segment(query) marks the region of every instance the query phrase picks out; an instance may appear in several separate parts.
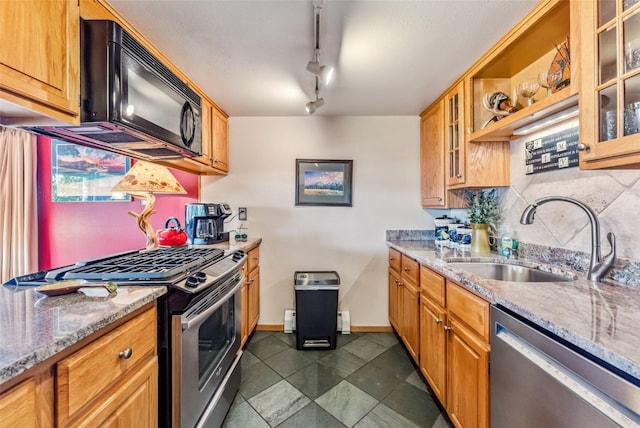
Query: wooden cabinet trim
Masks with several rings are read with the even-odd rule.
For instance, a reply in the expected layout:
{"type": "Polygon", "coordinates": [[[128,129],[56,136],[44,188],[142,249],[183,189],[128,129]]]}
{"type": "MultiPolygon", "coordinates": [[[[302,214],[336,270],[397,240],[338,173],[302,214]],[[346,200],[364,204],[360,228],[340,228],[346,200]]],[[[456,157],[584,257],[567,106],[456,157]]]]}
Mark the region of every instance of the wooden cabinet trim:
{"type": "Polygon", "coordinates": [[[487,342],[489,341],[489,303],[473,294],[454,282],[448,280],[447,285],[447,308],[451,317],[459,320],[475,332],[487,342]]]}
{"type": "Polygon", "coordinates": [[[399,274],[401,270],[401,253],[393,248],[389,248],[389,267],[399,274]]]}
{"type": "Polygon", "coordinates": [[[442,307],[446,307],[446,282],[443,276],[434,272],[422,264],[420,267],[420,284],[421,292],[426,296],[442,307]]]}
{"type": "Polygon", "coordinates": [[[73,418],[111,387],[114,380],[128,376],[142,363],[155,355],[157,346],[157,320],[155,306],[127,323],[111,331],[74,354],[59,362],[57,366],[57,412],[59,421],[63,424],[73,418]],[[125,354],[128,348],[132,350],[131,356],[127,358],[125,354]]]}
{"type": "Polygon", "coordinates": [[[419,278],[420,266],[418,262],[407,255],[401,254],[401,276],[405,282],[411,282],[416,288],[419,284],[419,278]]]}

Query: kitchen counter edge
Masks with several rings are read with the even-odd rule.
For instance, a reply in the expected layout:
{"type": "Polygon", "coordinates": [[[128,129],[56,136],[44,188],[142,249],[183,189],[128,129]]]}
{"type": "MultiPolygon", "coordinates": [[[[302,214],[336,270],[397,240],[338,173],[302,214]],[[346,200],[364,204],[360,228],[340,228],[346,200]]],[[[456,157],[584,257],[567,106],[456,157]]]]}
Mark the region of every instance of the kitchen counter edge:
{"type": "MultiPolygon", "coordinates": [[[[501,305],[543,329],[550,332],[580,349],[600,359],[607,364],[633,377],[640,383],[640,357],[638,353],[639,335],[636,322],[618,323],[616,333],[618,337],[625,336],[632,338],[632,343],[612,340],[607,343],[594,333],[595,326],[585,326],[585,330],[580,332],[573,328],[570,322],[566,322],[567,312],[555,316],[553,309],[547,311],[541,310],[541,289],[560,291],[556,293],[549,292],[544,295],[544,306],[554,308],[563,307],[567,302],[559,300],[566,298],[562,288],[572,284],[571,292],[575,295],[585,293],[584,299],[591,298],[590,294],[595,286],[599,294],[612,294],[611,299],[619,305],[626,305],[629,313],[640,312],[635,309],[640,301],[640,290],[636,287],[618,286],[588,281],[585,275],[573,272],[579,279],[566,283],[541,283],[522,285],[487,279],[449,267],[446,259],[452,257],[460,259],[460,255],[449,249],[436,247],[433,241],[415,241],[387,240],[387,246],[403,253],[436,272],[453,280],[493,304],[501,305]],[[531,294],[536,294],[527,301],[527,292],[521,287],[527,287],[531,294]],[[513,288],[520,286],[517,293],[510,291],[509,285],[513,288]]],[[[484,257],[490,261],[505,262],[504,258],[492,253],[484,257]]],[[[528,260],[509,260],[516,264],[536,263],[528,260]]],[[[465,256],[470,257],[468,251],[465,256]]]]}

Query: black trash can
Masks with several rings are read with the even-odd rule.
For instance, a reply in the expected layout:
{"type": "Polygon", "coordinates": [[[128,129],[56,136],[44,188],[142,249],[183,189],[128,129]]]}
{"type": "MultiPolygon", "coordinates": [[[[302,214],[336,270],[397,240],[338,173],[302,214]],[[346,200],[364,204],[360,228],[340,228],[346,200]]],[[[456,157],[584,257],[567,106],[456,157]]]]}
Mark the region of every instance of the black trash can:
{"type": "Polygon", "coordinates": [[[338,296],[340,281],[338,273],[334,271],[296,271],[294,276],[296,317],[296,342],[298,350],[336,349],[338,296]]]}

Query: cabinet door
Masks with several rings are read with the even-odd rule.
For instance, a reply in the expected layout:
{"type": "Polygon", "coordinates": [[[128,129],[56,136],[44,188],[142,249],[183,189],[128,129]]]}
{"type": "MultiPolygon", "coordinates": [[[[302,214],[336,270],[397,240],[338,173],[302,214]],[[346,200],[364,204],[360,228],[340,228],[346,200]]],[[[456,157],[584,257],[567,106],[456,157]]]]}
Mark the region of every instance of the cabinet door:
{"type": "Polygon", "coordinates": [[[202,124],[201,134],[202,140],[202,156],[193,159],[207,166],[212,166],[213,136],[214,131],[212,119],[212,114],[213,106],[204,98],[202,98],[202,116],[201,114],[202,124]]]}
{"type": "Polygon", "coordinates": [[[71,121],[78,121],[80,100],[79,61],[80,46],[79,39],[79,7],[77,2],[64,0],[21,0],[19,1],[0,1],[0,39],[3,47],[0,51],[0,90],[2,97],[32,109],[44,112],[53,116],[71,121]]]}
{"type": "Polygon", "coordinates": [[[451,419],[455,426],[467,428],[487,428],[489,424],[489,374],[488,370],[489,358],[489,348],[487,344],[480,340],[461,323],[454,318],[450,316],[447,343],[447,410],[451,419]]]}
{"type": "Polygon", "coordinates": [[[580,154],[580,168],[590,169],[640,165],[640,9],[634,1],[592,0],[587,2],[580,2],[580,7],[574,7],[579,20],[581,55],[584,66],[580,68],[581,75],[580,106],[580,141],[589,148],[580,154]]]}
{"type": "Polygon", "coordinates": [[[81,418],[78,425],[89,427],[128,427],[153,428],[157,427],[158,405],[158,368],[157,357],[154,357],[138,370],[119,387],[101,400],[97,405],[81,418]]]}
{"type": "Polygon", "coordinates": [[[464,106],[463,102],[464,90],[464,82],[460,82],[454,89],[445,96],[445,128],[446,162],[445,167],[447,186],[453,186],[465,183],[465,160],[466,150],[464,128],[464,106]]]}
{"type": "Polygon", "coordinates": [[[157,324],[156,309],[152,308],[86,346],[57,364],[57,416],[59,425],[66,425],[71,421],[84,414],[87,407],[103,401],[113,386],[114,382],[124,380],[136,373],[142,364],[155,357],[157,348],[157,324]]]}
{"type": "Polygon", "coordinates": [[[211,147],[212,147],[211,157],[212,161],[212,166],[217,169],[224,172],[228,172],[229,168],[228,149],[228,118],[215,107],[212,110],[212,130],[213,130],[211,147]]]}
{"type": "Polygon", "coordinates": [[[402,312],[401,316],[403,320],[401,330],[401,336],[410,354],[417,363],[419,356],[419,332],[420,324],[419,317],[420,313],[419,302],[419,289],[409,282],[404,280],[402,290],[402,312]]]}
{"type": "Polygon", "coordinates": [[[26,380],[0,395],[0,426],[5,427],[53,427],[53,408],[54,404],[53,385],[54,381],[50,370],[46,370],[41,373],[34,376],[26,380]]]}
{"type": "Polygon", "coordinates": [[[389,294],[388,298],[389,306],[389,319],[390,323],[395,330],[399,333],[400,331],[400,324],[398,319],[399,307],[399,298],[400,280],[398,274],[394,270],[390,268],[389,270],[388,281],[389,294]]]}
{"type": "Polygon", "coordinates": [[[420,124],[421,195],[422,206],[440,208],[446,206],[445,176],[444,129],[444,100],[440,100],[422,115],[420,124]]]}
{"type": "Polygon", "coordinates": [[[260,314],[260,268],[256,267],[250,274],[247,282],[248,296],[248,315],[249,319],[248,324],[248,334],[250,334],[255,328],[257,326],[260,314]]]}
{"type": "Polygon", "coordinates": [[[446,317],[445,310],[430,301],[424,296],[421,296],[420,313],[420,370],[443,406],[446,406],[446,336],[444,328],[446,324],[446,317]]]}

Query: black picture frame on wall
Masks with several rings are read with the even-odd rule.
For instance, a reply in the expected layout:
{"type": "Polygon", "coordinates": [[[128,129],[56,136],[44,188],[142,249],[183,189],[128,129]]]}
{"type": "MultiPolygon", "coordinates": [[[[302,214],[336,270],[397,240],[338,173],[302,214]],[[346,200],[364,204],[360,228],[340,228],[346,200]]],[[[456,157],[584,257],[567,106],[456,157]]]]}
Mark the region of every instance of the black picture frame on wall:
{"type": "Polygon", "coordinates": [[[352,188],[353,160],[330,160],[296,159],[296,189],[295,206],[352,206],[352,188]]]}

